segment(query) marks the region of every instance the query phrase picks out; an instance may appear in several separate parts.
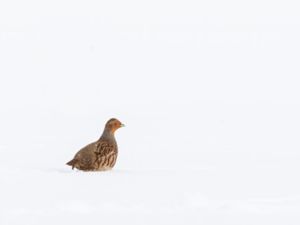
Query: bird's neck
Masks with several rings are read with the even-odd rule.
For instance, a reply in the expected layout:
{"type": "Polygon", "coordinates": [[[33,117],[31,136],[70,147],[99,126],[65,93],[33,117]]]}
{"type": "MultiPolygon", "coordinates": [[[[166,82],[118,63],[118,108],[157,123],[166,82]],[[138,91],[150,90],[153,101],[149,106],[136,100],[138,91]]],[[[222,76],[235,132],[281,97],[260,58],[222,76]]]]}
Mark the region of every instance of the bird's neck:
{"type": "Polygon", "coordinates": [[[114,137],[114,132],[112,130],[105,128],[99,140],[101,139],[101,140],[105,139],[106,140],[112,140],[116,139],[114,137]]]}

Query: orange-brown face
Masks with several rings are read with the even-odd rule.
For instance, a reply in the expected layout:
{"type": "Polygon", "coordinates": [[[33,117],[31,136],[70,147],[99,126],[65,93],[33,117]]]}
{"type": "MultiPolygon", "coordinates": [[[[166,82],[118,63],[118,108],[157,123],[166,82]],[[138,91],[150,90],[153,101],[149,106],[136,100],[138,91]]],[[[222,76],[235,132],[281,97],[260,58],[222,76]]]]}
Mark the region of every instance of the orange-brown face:
{"type": "Polygon", "coordinates": [[[113,132],[114,132],[118,129],[122,127],[124,127],[124,123],[123,125],[118,119],[113,118],[111,119],[107,122],[105,127],[113,132]]]}

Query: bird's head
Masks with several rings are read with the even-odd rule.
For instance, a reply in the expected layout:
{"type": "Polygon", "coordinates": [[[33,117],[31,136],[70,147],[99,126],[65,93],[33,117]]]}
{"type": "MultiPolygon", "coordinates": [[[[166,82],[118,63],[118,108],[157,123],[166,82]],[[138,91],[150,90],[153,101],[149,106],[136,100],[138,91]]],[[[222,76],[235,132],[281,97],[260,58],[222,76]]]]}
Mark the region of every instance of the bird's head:
{"type": "Polygon", "coordinates": [[[118,119],[113,118],[109,120],[108,120],[105,126],[105,129],[108,130],[113,133],[118,129],[125,126],[125,125],[121,123],[118,119]]]}

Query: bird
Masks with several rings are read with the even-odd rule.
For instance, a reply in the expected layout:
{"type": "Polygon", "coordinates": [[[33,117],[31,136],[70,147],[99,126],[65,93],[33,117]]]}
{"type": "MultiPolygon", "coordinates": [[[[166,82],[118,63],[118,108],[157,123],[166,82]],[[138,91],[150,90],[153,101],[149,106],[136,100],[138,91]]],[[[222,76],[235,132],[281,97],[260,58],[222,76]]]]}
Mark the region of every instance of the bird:
{"type": "Polygon", "coordinates": [[[115,118],[110,118],[105,125],[104,130],[101,136],[98,140],[87,145],[81,149],[77,152],[72,160],[65,164],[72,167],[72,169],[76,168],[76,169],[84,171],[104,171],[109,170],[113,168],[116,162],[118,154],[118,148],[116,140],[114,134],[116,130],[125,126],[119,120],[115,118]]]}

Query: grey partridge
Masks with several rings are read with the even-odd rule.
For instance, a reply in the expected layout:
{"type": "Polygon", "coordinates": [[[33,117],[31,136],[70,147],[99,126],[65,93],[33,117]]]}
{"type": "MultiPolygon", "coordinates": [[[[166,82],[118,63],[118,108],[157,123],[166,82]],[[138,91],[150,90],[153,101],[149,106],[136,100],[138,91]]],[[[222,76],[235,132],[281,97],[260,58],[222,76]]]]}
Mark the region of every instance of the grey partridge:
{"type": "Polygon", "coordinates": [[[115,139],[114,133],[118,128],[125,126],[118,120],[114,118],[108,120],[106,124],[103,132],[100,138],[96,141],[86,146],[77,152],[73,159],[66,164],[73,167],[72,169],[76,168],[80,170],[87,171],[103,171],[108,170],[113,168],[116,162],[118,154],[118,148],[117,143],[115,139]]]}

